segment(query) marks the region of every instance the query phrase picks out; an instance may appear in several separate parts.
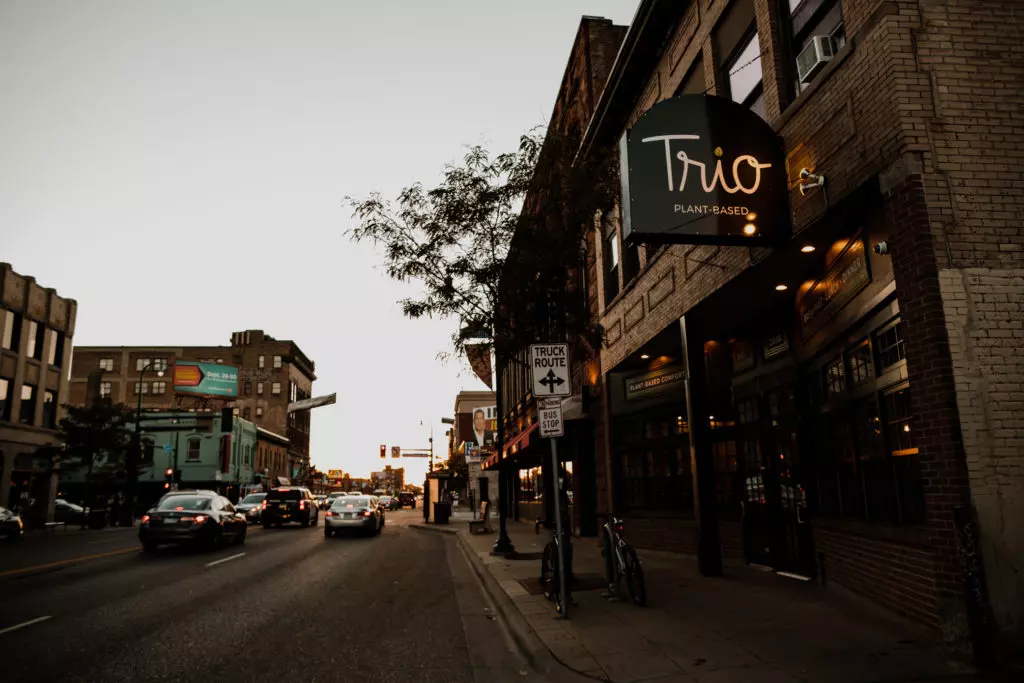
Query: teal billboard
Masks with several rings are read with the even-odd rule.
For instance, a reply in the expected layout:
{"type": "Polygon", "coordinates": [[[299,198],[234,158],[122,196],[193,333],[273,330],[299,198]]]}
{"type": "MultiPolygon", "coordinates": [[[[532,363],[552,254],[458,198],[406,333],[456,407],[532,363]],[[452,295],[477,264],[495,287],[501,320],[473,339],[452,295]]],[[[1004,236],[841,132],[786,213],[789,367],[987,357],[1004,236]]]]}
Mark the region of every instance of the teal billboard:
{"type": "Polygon", "coordinates": [[[223,398],[234,398],[238,396],[239,369],[234,366],[193,361],[179,361],[175,362],[172,378],[173,389],[175,393],[223,398]]]}

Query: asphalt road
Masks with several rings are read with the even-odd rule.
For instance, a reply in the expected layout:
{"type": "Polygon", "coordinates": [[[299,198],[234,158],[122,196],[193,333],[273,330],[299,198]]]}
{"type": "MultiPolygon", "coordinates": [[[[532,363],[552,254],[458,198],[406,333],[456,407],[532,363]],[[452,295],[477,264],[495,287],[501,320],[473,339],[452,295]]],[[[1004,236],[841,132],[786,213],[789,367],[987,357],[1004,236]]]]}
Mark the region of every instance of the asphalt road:
{"type": "Polygon", "coordinates": [[[453,683],[537,679],[514,650],[456,540],[446,536],[407,528],[406,524],[420,520],[419,511],[390,512],[383,535],[372,538],[325,538],[321,528],[251,529],[246,544],[209,552],[170,549],[153,556],[141,554],[131,529],[83,532],[74,536],[33,539],[0,547],[0,680],[11,681],[216,681],[404,681],[453,683]]]}

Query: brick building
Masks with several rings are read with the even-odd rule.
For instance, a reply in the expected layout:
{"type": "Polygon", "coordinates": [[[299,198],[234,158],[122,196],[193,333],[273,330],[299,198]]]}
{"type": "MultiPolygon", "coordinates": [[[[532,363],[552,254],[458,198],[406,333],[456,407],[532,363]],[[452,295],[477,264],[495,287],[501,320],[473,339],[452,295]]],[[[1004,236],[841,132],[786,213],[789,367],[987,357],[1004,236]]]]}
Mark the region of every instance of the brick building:
{"type": "Polygon", "coordinates": [[[586,127],[581,156],[609,149],[655,104],[672,96],[707,94],[731,99],[761,116],[783,140],[794,236],[781,248],[640,245],[623,242],[620,209],[598,217],[587,245],[589,308],[605,329],[594,419],[598,513],[624,517],[631,540],[643,547],[696,551],[705,574],[720,573],[723,553],[797,577],[827,578],[960,641],[981,632],[990,606],[998,641],[1008,653],[1024,643],[1024,529],[1018,524],[1024,504],[1023,393],[1024,232],[1016,218],[1024,201],[1023,50],[1016,38],[1024,17],[1014,0],[694,0],[671,3],[643,0],[586,127]],[[968,536],[976,537],[991,600],[972,602],[956,553],[968,536]],[[801,169],[826,177],[825,186],[801,191],[801,169]]]}
{"type": "Polygon", "coordinates": [[[239,367],[239,395],[237,400],[228,403],[240,417],[257,425],[265,435],[263,447],[269,459],[256,471],[273,470],[273,476],[300,480],[309,467],[309,411],[288,412],[289,403],[311,397],[316,368],[294,341],[274,339],[259,329],[233,333],[230,346],[190,347],[153,346],[141,347],[115,347],[81,346],[74,349],[69,401],[76,406],[86,404],[91,378],[98,395],[134,406],[141,395],[143,410],[166,410],[173,407],[213,409],[188,397],[176,397],[171,387],[169,374],[157,376],[156,371],[169,369],[177,359],[225,364],[239,367]],[[275,448],[287,448],[287,463],[278,463],[275,448]],[[152,366],[140,383],[140,371],[151,362],[152,366]]]}
{"type": "MultiPolygon", "coordinates": [[[[502,454],[496,454],[484,462],[485,473],[493,473],[500,465],[508,469],[509,516],[532,520],[541,518],[549,528],[554,522],[550,484],[553,480],[547,442],[539,438],[536,401],[530,390],[527,349],[521,349],[516,361],[502,368],[501,409],[504,414],[504,445],[502,454]]],[[[595,110],[627,29],[604,18],[584,16],[578,27],[548,125],[548,131],[573,141],[581,138],[595,110]]],[[[594,498],[596,470],[592,458],[580,456],[594,451],[594,426],[589,409],[593,381],[588,381],[583,364],[576,364],[572,372],[573,396],[564,402],[566,433],[560,444],[560,456],[573,498],[582,504],[571,507],[575,515],[574,526],[589,534],[597,532],[597,502],[594,498]]],[[[533,242],[520,231],[512,242],[512,250],[532,248],[533,242]]],[[[525,198],[525,214],[538,200],[538,187],[525,198]]],[[[571,275],[567,287],[585,287],[583,279],[571,275]]],[[[589,370],[591,378],[596,381],[598,359],[594,358],[589,370]]],[[[585,265],[581,262],[578,272],[582,273],[585,265]]]]}
{"type": "Polygon", "coordinates": [[[28,500],[38,501],[32,516],[46,520],[52,519],[57,477],[52,471],[52,463],[33,456],[39,448],[58,443],[56,426],[62,418],[68,394],[68,375],[77,309],[76,300],[59,297],[54,289],[41,287],[34,278],[16,273],[10,264],[0,262],[0,506],[24,509],[27,518],[30,513],[24,506],[28,500]]]}

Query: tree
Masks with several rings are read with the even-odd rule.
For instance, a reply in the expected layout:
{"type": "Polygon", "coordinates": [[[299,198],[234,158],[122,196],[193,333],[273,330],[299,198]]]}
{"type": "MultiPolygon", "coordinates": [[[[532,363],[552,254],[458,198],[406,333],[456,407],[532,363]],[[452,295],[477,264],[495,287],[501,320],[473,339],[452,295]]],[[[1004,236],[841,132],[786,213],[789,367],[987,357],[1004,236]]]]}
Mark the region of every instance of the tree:
{"type": "Polygon", "coordinates": [[[92,481],[96,475],[105,478],[115,477],[126,469],[129,451],[134,447],[134,428],[128,426],[134,423],[135,412],[125,405],[99,402],[90,407],[66,406],[66,414],[59,424],[59,433],[64,445],[62,469],[85,469],[87,481],[92,481]]]}
{"type": "MultiPolygon", "coordinates": [[[[376,192],[363,200],[348,199],[359,225],[348,232],[352,240],[383,246],[386,274],[399,281],[416,281],[422,285],[422,295],[401,300],[403,311],[408,317],[454,317],[459,323],[452,335],[453,352],[460,356],[470,344],[486,343],[494,353],[498,420],[496,446],[500,453],[504,443],[501,377],[503,369],[525,345],[539,341],[585,341],[573,348],[600,346],[601,330],[590,321],[577,274],[582,267],[581,246],[586,231],[593,228],[595,214],[613,205],[617,182],[611,154],[584,155],[593,161],[576,162],[579,138],[535,130],[521,137],[518,150],[493,157],[481,146],[471,146],[460,163],[445,166],[440,184],[427,191],[420,182],[402,190],[393,204],[376,192]]],[[[500,495],[500,533],[496,549],[511,548],[505,529],[507,495],[500,495]]],[[[504,492],[506,472],[499,470],[504,492]]]]}

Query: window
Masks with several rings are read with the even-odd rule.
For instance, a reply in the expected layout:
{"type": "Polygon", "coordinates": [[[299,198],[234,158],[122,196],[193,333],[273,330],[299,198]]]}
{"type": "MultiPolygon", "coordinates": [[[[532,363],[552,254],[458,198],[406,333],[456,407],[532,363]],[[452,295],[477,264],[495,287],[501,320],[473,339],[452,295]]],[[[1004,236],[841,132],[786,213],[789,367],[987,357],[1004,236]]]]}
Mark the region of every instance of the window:
{"type": "Polygon", "coordinates": [[[842,393],[845,389],[845,370],[843,357],[839,356],[828,364],[825,369],[825,389],[828,396],[831,397],[842,393]]]}
{"type": "Polygon", "coordinates": [[[694,94],[702,94],[707,90],[706,86],[704,68],[702,58],[698,55],[689,71],[675,92],[675,96],[694,94]]]}
{"type": "Polygon", "coordinates": [[[103,398],[109,397],[111,394],[111,382],[101,382],[99,387],[100,397],[103,398]]]}
{"type": "Polygon", "coordinates": [[[733,100],[752,110],[764,119],[765,115],[759,37],[754,29],[726,64],[726,71],[730,95],[733,100]]]}
{"type": "Polygon", "coordinates": [[[34,417],[35,405],[35,401],[37,394],[36,387],[28,384],[23,384],[21,390],[21,401],[19,415],[19,421],[24,424],[31,424],[34,417]]]}
{"type": "Polygon", "coordinates": [[[27,350],[30,357],[38,360],[42,360],[44,335],[40,333],[40,325],[35,321],[29,321],[29,326],[27,350]]]}
{"type": "Polygon", "coordinates": [[[134,387],[134,391],[135,395],[148,395],[149,391],[149,384],[146,382],[135,382],[134,387]]]}
{"type": "Polygon", "coordinates": [[[166,382],[162,381],[156,381],[152,383],[152,395],[164,395],[166,391],[166,382]]]}
{"type": "Polygon", "coordinates": [[[273,358],[273,368],[278,369],[282,367],[282,357],[279,355],[275,355],[273,358]]]}
{"type": "Polygon", "coordinates": [[[58,332],[54,330],[48,330],[49,341],[48,362],[49,366],[59,367],[62,365],[64,352],[64,337],[58,332]]]}
{"type": "Polygon", "coordinates": [[[264,411],[263,407],[259,405],[256,409],[256,417],[259,418],[263,417],[264,411]]]}
{"type": "Polygon", "coordinates": [[[264,385],[262,382],[258,382],[256,386],[256,391],[257,395],[262,395],[264,390],[264,385]]]}
{"type": "Polygon", "coordinates": [[[281,384],[278,382],[273,382],[272,384],[271,393],[274,395],[279,395],[281,392],[281,384]]]}
{"type": "Polygon", "coordinates": [[[609,304],[619,294],[619,249],[618,234],[615,227],[615,223],[611,217],[611,212],[606,212],[602,221],[604,236],[604,247],[603,251],[604,273],[605,305],[609,304]]]}
{"type": "Polygon", "coordinates": [[[106,357],[108,358],[99,358],[99,369],[106,371],[113,371],[114,368],[113,363],[113,358],[106,357]]]}
{"type": "MultiPolygon", "coordinates": [[[[832,39],[834,51],[838,52],[846,43],[845,29],[840,0],[788,0],[790,16],[789,31],[792,39],[793,63],[793,73],[796,74],[795,59],[811,42],[815,36],[827,36],[832,39]]],[[[793,93],[797,95],[810,84],[801,84],[794,78],[795,86],[793,93]]]]}
{"type": "Polygon", "coordinates": [[[9,379],[0,377],[0,421],[9,421],[12,401],[12,397],[10,393],[11,387],[11,382],[9,379]]]}
{"type": "Polygon", "coordinates": [[[136,371],[140,372],[147,368],[151,362],[151,358],[141,357],[136,359],[136,371]]]}
{"type": "Polygon", "coordinates": [[[252,381],[245,381],[243,387],[243,392],[245,396],[251,395],[252,385],[252,381]]]}
{"type": "Polygon", "coordinates": [[[851,386],[857,386],[874,377],[872,354],[870,342],[865,342],[849,352],[849,382],[851,386]]]}
{"type": "Polygon", "coordinates": [[[910,389],[905,386],[887,393],[884,397],[886,432],[886,446],[890,456],[895,474],[900,516],[900,521],[906,523],[920,523],[924,521],[924,498],[920,475],[920,464],[911,422],[910,389]]]}
{"type": "Polygon", "coordinates": [[[260,369],[264,369],[265,365],[265,356],[261,355],[259,356],[258,357],[258,368],[260,369]]]}
{"type": "Polygon", "coordinates": [[[251,418],[251,410],[249,407],[245,407],[242,412],[243,419],[248,420],[252,419],[251,418]]]}
{"type": "Polygon", "coordinates": [[[17,351],[20,338],[21,317],[13,312],[8,310],[4,310],[2,322],[3,326],[2,338],[0,338],[0,347],[9,350],[17,351]]]}
{"type": "Polygon", "coordinates": [[[251,457],[252,449],[251,445],[246,445],[244,448],[244,459],[243,464],[247,466],[251,465],[251,457]]]}
{"type": "Polygon", "coordinates": [[[886,327],[876,334],[876,345],[878,352],[880,370],[884,370],[905,359],[906,355],[903,336],[903,321],[897,320],[886,327]]]}
{"type": "Polygon", "coordinates": [[[188,440],[187,461],[190,462],[197,462],[201,460],[201,438],[191,438],[188,440]]]}
{"type": "Polygon", "coordinates": [[[224,361],[223,358],[217,358],[215,362],[218,364],[223,364],[224,361]]]}
{"type": "Polygon", "coordinates": [[[53,391],[44,390],[43,401],[42,426],[49,428],[55,428],[56,424],[56,397],[53,391]]]}
{"type": "Polygon", "coordinates": [[[240,415],[240,410],[238,407],[234,407],[233,410],[233,415],[237,417],[238,416],[240,415]]]}
{"type": "Polygon", "coordinates": [[[166,371],[168,366],[168,362],[166,358],[154,358],[152,361],[152,370],[160,372],[166,371]]]}
{"type": "Polygon", "coordinates": [[[638,417],[617,419],[614,431],[616,464],[621,476],[620,504],[627,510],[663,510],[685,515],[692,515],[693,503],[688,440],[688,435],[678,428],[679,424],[676,413],[664,412],[638,417]]]}

